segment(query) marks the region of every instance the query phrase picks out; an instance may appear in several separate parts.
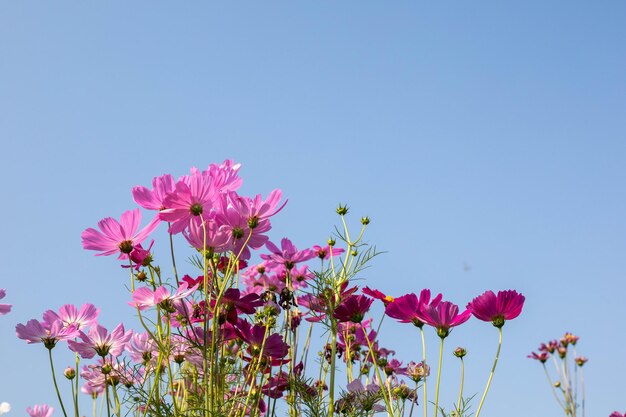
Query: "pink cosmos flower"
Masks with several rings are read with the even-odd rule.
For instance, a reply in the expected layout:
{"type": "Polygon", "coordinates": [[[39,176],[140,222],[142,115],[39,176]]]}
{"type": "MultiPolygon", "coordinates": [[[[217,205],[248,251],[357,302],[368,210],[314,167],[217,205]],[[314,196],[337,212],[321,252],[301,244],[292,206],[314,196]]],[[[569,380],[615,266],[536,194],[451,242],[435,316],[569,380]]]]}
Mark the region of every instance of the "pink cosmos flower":
{"type": "Polygon", "coordinates": [[[83,331],[79,331],[79,336],[82,342],[69,340],[68,343],[70,350],[77,352],[82,358],[89,359],[93,357],[97,354],[102,357],[109,355],[116,357],[120,355],[124,350],[126,345],[132,336],[132,331],[125,332],[123,324],[120,323],[110,334],[108,330],[98,324],[90,328],[87,335],[83,331]]]}
{"type": "MultiPolygon", "coordinates": [[[[235,288],[230,288],[225,291],[219,302],[220,307],[218,321],[221,323],[228,322],[232,324],[237,324],[238,316],[240,314],[254,314],[257,307],[263,305],[263,302],[256,293],[253,293],[242,296],[240,290],[235,288]]],[[[211,300],[212,308],[215,308],[216,300],[211,300]]]]}
{"type": "Polygon", "coordinates": [[[487,291],[481,295],[473,299],[467,306],[474,316],[480,320],[490,322],[497,327],[502,327],[506,320],[510,320],[518,317],[521,312],[524,303],[525,297],[513,290],[499,291],[497,295],[491,291],[487,291]]]}
{"type": "Polygon", "coordinates": [[[154,189],[150,190],[143,186],[135,186],[132,191],[134,201],[140,206],[148,210],[154,210],[159,211],[166,208],[164,202],[167,195],[175,190],[175,182],[173,176],[169,174],[165,174],[161,176],[153,178],[152,183],[154,189]]]}
{"type": "Polygon", "coordinates": [[[210,176],[217,190],[221,192],[236,191],[242,184],[243,180],[238,176],[238,172],[242,165],[231,160],[225,160],[221,165],[214,164],[210,164],[205,172],[210,176]]]}
{"type": "MultiPolygon", "coordinates": [[[[11,311],[12,305],[8,304],[1,304],[0,302],[0,315],[4,315],[9,313],[11,311]]],[[[0,299],[4,298],[6,294],[6,290],[4,289],[0,289],[0,299]]]]}
{"type": "Polygon", "coordinates": [[[386,307],[395,300],[394,299],[391,295],[387,295],[378,290],[369,288],[367,285],[366,287],[364,287],[362,291],[363,293],[383,302],[384,306],[386,307]]]}
{"type": "Polygon", "coordinates": [[[16,327],[16,334],[18,338],[25,340],[28,344],[37,343],[43,343],[47,349],[52,349],[59,340],[66,340],[75,337],[77,334],[77,329],[75,325],[65,326],[63,322],[59,320],[55,320],[51,322],[46,321],[42,322],[33,319],[28,321],[26,325],[22,324],[18,324],[16,327]]]}
{"type": "Polygon", "coordinates": [[[544,352],[550,353],[551,354],[555,352],[559,345],[559,342],[556,340],[552,340],[547,343],[548,344],[542,343],[539,347],[539,351],[544,352]]]}
{"type": "Polygon", "coordinates": [[[328,259],[332,256],[334,257],[339,255],[345,252],[345,250],[341,248],[332,247],[329,245],[322,247],[318,245],[314,245],[312,248],[318,258],[323,260],[328,259]]]}
{"type": "Polygon", "coordinates": [[[32,407],[27,407],[26,410],[30,417],[49,417],[53,414],[54,408],[45,404],[43,405],[35,405],[32,407]]]}
{"type": "Polygon", "coordinates": [[[267,357],[273,359],[282,359],[289,353],[289,345],[285,343],[282,336],[276,333],[265,336],[267,330],[265,326],[257,325],[253,326],[246,321],[240,320],[236,328],[237,333],[249,346],[247,352],[253,356],[267,357]]]}
{"type": "Polygon", "coordinates": [[[423,289],[420,293],[419,299],[414,293],[407,294],[396,298],[391,302],[386,305],[385,314],[403,323],[412,323],[417,327],[421,328],[425,322],[420,317],[420,311],[427,306],[432,307],[436,307],[441,301],[443,295],[439,294],[431,301],[431,294],[429,289],[423,289]]]}
{"type": "Polygon", "coordinates": [[[119,222],[112,218],[108,217],[98,222],[99,231],[89,228],[84,231],[81,236],[84,249],[100,251],[96,256],[110,255],[118,253],[120,254],[118,259],[128,259],[128,255],[133,251],[134,246],[140,243],[147,238],[150,233],[158,226],[158,219],[154,219],[145,227],[142,230],[138,231],[141,219],[141,213],[139,209],[127,211],[122,214],[119,222]]]}
{"type": "Polygon", "coordinates": [[[261,255],[262,259],[266,260],[269,266],[284,265],[289,271],[298,263],[311,259],[317,255],[310,249],[299,251],[288,238],[283,238],[281,241],[281,247],[280,249],[269,240],[266,244],[267,249],[272,253],[268,255],[261,255]]]}
{"type": "Polygon", "coordinates": [[[227,225],[221,225],[213,219],[209,218],[204,220],[205,227],[203,227],[202,221],[199,217],[191,218],[187,229],[183,230],[183,234],[189,244],[198,250],[206,250],[210,249],[215,253],[225,252],[233,248],[230,232],[227,225]],[[205,239],[205,230],[206,228],[206,242],[205,239]]]}
{"type": "Polygon", "coordinates": [[[175,190],[167,195],[164,201],[165,209],[160,211],[158,216],[161,220],[166,221],[171,223],[169,232],[174,235],[181,232],[189,225],[189,221],[193,218],[201,215],[208,216],[216,202],[217,192],[209,174],[206,172],[201,173],[195,170],[191,175],[180,180],[176,183],[175,190]]]}
{"type": "Polygon", "coordinates": [[[549,358],[549,353],[545,352],[541,352],[538,354],[534,352],[531,352],[531,354],[527,356],[529,358],[540,361],[541,363],[545,363],[549,358]]]}
{"type": "Polygon", "coordinates": [[[178,288],[176,292],[172,295],[167,287],[161,286],[154,291],[148,287],[143,287],[136,290],[132,293],[133,302],[127,303],[131,306],[136,307],[143,311],[150,307],[158,305],[165,310],[170,313],[174,312],[173,302],[183,299],[190,295],[197,289],[199,284],[189,288],[187,283],[183,282],[178,288]]]}
{"type": "Polygon", "coordinates": [[[334,316],[336,318],[341,322],[345,322],[350,321],[354,323],[360,323],[373,302],[373,299],[363,295],[351,295],[343,300],[339,306],[335,309],[334,316]]]}
{"type": "Polygon", "coordinates": [[[146,364],[156,355],[158,355],[157,344],[150,336],[148,333],[134,333],[125,348],[129,353],[132,360],[138,363],[146,364]]]}
{"type": "Polygon", "coordinates": [[[66,304],[59,309],[59,314],[51,310],[48,310],[42,315],[45,322],[53,323],[55,321],[61,321],[65,327],[74,325],[76,329],[78,329],[85,327],[93,323],[95,323],[99,314],[100,310],[91,304],[83,304],[79,311],[74,305],[66,304]]]}
{"type": "Polygon", "coordinates": [[[435,307],[431,304],[422,306],[419,313],[419,319],[425,323],[435,328],[439,337],[443,338],[447,337],[451,328],[464,323],[471,317],[472,312],[468,309],[460,314],[458,306],[450,302],[445,301],[438,303],[435,307]]]}
{"type": "Polygon", "coordinates": [[[613,411],[615,412],[611,413],[609,417],[626,417],[626,411],[624,414],[617,412],[619,411],[613,411]]]}

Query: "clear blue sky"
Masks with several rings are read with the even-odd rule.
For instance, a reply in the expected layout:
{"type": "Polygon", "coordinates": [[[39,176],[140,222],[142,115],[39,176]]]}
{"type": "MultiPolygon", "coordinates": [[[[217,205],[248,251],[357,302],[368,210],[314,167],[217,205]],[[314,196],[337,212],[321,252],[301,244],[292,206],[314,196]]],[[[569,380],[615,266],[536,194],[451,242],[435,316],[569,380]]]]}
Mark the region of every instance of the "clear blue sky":
{"type": "MultiPolygon", "coordinates": [[[[461,305],[485,290],[514,288],[528,296],[523,316],[506,326],[503,352],[484,417],[559,416],[539,365],[524,357],[541,342],[570,331],[581,336],[580,351],[591,358],[586,367],[588,416],[607,416],[613,410],[626,411],[625,313],[626,259],[626,2],[610,0],[602,2],[554,1],[433,3],[412,1],[218,2],[3,2],[0,7],[0,174],[4,177],[0,282],[15,310],[0,319],[0,400],[12,403],[15,416],[24,415],[25,406],[47,402],[56,406],[43,346],[29,346],[14,337],[14,325],[67,303],[93,302],[102,308],[101,321],[110,327],[123,319],[128,327],[137,327],[127,308],[126,276],[114,259],[97,258],[81,249],[80,232],[103,218],[133,208],[130,188],[163,173],[184,174],[192,164],[201,167],[230,158],[243,163],[244,193],[255,194],[282,187],[290,203],[274,221],[273,240],[289,235],[299,248],[325,241],[336,220],[334,209],[339,202],[348,203],[355,215],[368,214],[372,219],[368,240],[386,251],[363,276],[368,284],[396,295],[430,286],[461,305]]],[[[450,349],[461,343],[469,349],[467,393],[482,391],[496,345],[497,331],[474,320],[449,336],[450,349]]],[[[382,334],[405,362],[419,356],[418,337],[388,320],[382,334]]],[[[452,401],[458,370],[449,356],[447,398],[452,401]]]]}

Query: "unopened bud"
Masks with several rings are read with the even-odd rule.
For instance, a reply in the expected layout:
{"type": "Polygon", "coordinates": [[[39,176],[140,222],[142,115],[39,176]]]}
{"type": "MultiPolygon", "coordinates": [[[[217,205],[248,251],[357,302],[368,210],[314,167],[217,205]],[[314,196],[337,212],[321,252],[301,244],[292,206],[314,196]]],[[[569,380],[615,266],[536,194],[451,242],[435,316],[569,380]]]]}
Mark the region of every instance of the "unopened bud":
{"type": "Polygon", "coordinates": [[[467,350],[466,349],[461,347],[458,347],[454,350],[453,355],[459,358],[463,358],[467,354],[467,350]]]}
{"type": "Polygon", "coordinates": [[[68,379],[71,380],[75,378],[76,373],[75,369],[71,367],[67,367],[64,372],[64,376],[68,379]]]}
{"type": "Polygon", "coordinates": [[[331,247],[333,247],[336,243],[335,239],[331,238],[330,237],[327,241],[327,244],[331,247]]]}
{"type": "Polygon", "coordinates": [[[575,361],[578,366],[581,367],[588,361],[588,358],[584,357],[579,357],[575,358],[575,361]]]}
{"type": "Polygon", "coordinates": [[[345,205],[340,204],[336,210],[337,214],[341,215],[342,216],[346,215],[348,212],[348,207],[345,205]]]}
{"type": "Polygon", "coordinates": [[[361,224],[363,225],[367,225],[371,222],[370,221],[369,217],[366,216],[361,218],[361,224]]]}
{"type": "Polygon", "coordinates": [[[147,278],[147,276],[145,272],[144,271],[140,271],[140,272],[136,274],[136,279],[141,282],[144,282],[147,278]]]}

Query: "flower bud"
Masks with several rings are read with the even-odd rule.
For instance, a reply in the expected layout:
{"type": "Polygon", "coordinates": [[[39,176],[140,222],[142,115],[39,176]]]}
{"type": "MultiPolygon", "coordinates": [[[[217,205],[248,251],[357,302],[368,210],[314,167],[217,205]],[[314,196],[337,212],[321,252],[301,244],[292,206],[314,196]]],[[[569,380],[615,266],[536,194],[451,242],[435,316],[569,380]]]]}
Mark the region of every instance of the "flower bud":
{"type": "Polygon", "coordinates": [[[580,367],[582,367],[588,360],[588,358],[581,356],[580,357],[576,357],[575,360],[576,364],[580,367]]]}
{"type": "Polygon", "coordinates": [[[344,205],[340,204],[336,210],[337,214],[338,214],[341,216],[343,216],[347,214],[348,213],[348,209],[347,205],[344,205]]]}
{"type": "Polygon", "coordinates": [[[369,217],[365,216],[361,218],[361,224],[365,226],[369,224],[370,222],[370,221],[369,217]]]}
{"type": "Polygon", "coordinates": [[[336,240],[332,238],[330,238],[327,240],[327,244],[331,247],[332,247],[336,244],[336,240]]]}
{"type": "Polygon", "coordinates": [[[75,369],[71,367],[67,367],[64,372],[64,375],[67,379],[72,380],[75,378],[76,373],[75,369]]]}
{"type": "Polygon", "coordinates": [[[144,282],[147,278],[147,276],[145,272],[144,271],[140,271],[140,272],[136,274],[136,279],[140,282],[144,282]]]}
{"type": "Polygon", "coordinates": [[[466,349],[461,347],[458,347],[454,350],[453,355],[459,358],[463,358],[467,354],[467,350],[466,349]]]}

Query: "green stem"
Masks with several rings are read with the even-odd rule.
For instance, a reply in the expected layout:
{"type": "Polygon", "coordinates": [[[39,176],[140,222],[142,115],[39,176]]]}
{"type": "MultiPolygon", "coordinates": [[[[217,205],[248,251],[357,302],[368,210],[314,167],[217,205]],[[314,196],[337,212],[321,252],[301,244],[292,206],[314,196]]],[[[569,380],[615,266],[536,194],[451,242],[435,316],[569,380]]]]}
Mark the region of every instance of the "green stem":
{"type": "MultiPolygon", "coordinates": [[[[170,250],[173,268],[174,273],[177,286],[179,285],[179,283],[176,265],[174,253],[173,238],[171,233],[167,233],[169,234],[170,248],[170,250]]],[[[168,221],[168,232],[169,230],[170,224],[168,221]]]]}
{"type": "Polygon", "coordinates": [[[460,415],[461,411],[463,395],[464,381],[464,362],[462,357],[460,358],[461,362],[461,378],[460,389],[459,393],[457,411],[457,415],[460,415]]]}
{"type": "Polygon", "coordinates": [[[503,328],[499,327],[499,341],[497,350],[495,358],[489,378],[484,392],[478,407],[475,417],[479,417],[480,412],[481,410],[492,380],[497,364],[502,344],[502,329],[503,328]]]}
{"type": "Polygon", "coordinates": [[[438,405],[439,401],[440,381],[442,366],[443,351],[444,341],[445,337],[440,337],[440,349],[438,365],[438,370],[436,387],[435,400],[435,409],[434,416],[437,417],[438,413],[439,406],[438,405]]]}
{"type": "Polygon", "coordinates": [[[548,371],[544,361],[542,365],[546,375],[549,384],[552,392],[560,407],[565,411],[565,407],[560,399],[557,394],[555,388],[554,390],[554,385],[551,379],[548,371]]]}
{"type": "Polygon", "coordinates": [[[65,417],[67,417],[67,414],[62,400],[58,386],[55,375],[54,367],[52,357],[51,350],[53,349],[49,348],[48,347],[49,354],[49,358],[52,375],[54,385],[60,405],[61,405],[62,411],[65,417]]]}
{"type": "Polygon", "coordinates": [[[328,413],[329,417],[333,417],[334,413],[334,396],[335,374],[335,359],[336,355],[337,335],[336,337],[337,329],[336,320],[331,318],[331,354],[330,375],[329,398],[329,404],[328,413]]]}
{"type": "Polygon", "coordinates": [[[420,327],[421,338],[422,342],[423,358],[422,364],[424,373],[423,386],[423,399],[424,417],[427,417],[427,402],[428,404],[427,389],[426,360],[426,350],[425,337],[423,327],[420,327]]]}

